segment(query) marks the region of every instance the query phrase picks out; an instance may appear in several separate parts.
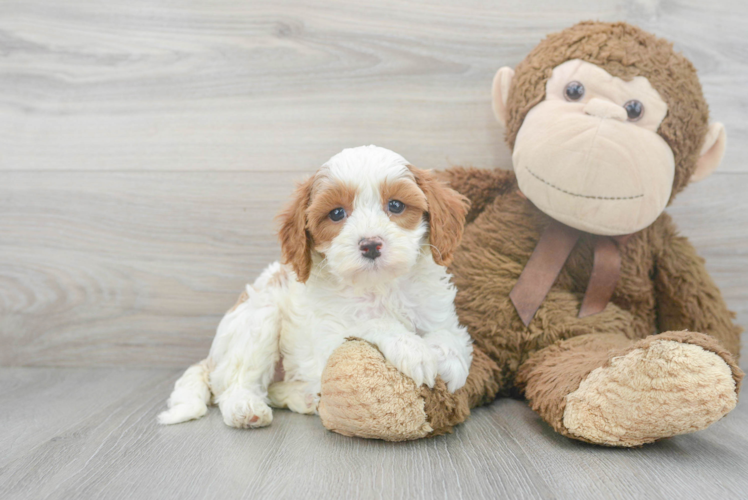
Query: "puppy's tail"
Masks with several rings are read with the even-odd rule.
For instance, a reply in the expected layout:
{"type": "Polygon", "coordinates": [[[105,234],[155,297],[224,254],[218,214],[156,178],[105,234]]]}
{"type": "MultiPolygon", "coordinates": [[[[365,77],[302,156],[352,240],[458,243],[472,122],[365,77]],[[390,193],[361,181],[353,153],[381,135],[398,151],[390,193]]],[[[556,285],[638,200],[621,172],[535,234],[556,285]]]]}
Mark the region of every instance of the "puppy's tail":
{"type": "Polygon", "coordinates": [[[207,413],[207,406],[211,399],[211,393],[208,381],[210,371],[208,359],[189,367],[176,383],[173,391],[167,403],[169,409],[161,413],[158,417],[158,422],[164,425],[175,424],[194,419],[198,419],[207,413]]]}

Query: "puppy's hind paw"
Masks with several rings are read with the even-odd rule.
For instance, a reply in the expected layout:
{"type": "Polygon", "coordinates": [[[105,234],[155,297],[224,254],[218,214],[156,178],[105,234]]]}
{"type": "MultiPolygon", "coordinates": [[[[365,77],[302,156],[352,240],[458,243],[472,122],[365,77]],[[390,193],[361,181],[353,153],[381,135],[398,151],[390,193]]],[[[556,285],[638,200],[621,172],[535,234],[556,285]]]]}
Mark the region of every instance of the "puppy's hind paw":
{"type": "Polygon", "coordinates": [[[229,426],[239,428],[255,428],[267,426],[272,422],[272,411],[268,405],[259,397],[255,394],[245,389],[229,389],[218,398],[219,407],[223,417],[224,423],[229,426]]]}

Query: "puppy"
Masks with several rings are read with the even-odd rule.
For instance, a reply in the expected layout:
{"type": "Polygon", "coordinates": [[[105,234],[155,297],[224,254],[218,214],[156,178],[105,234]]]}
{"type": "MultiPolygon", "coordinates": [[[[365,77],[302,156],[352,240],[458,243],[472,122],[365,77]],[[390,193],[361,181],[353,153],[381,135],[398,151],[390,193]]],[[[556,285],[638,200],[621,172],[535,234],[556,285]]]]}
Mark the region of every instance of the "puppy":
{"type": "Polygon", "coordinates": [[[217,403],[226,425],[242,428],[264,427],[272,422],[271,406],[308,414],[316,412],[322,373],[330,354],[349,337],[359,337],[377,345],[388,361],[419,385],[433,386],[438,373],[452,392],[464,386],[472,359],[472,344],[466,329],[459,324],[453,303],[456,292],[446,268],[461,237],[469,201],[437,180],[432,172],[413,168],[402,156],[383,148],[370,146],[346,149],[326,162],[314,176],[298,187],[289,206],[280,215],[280,238],[283,262],[271,264],[244,293],[220,323],[207,360],[189,368],[176,384],[165,411],[158,417],[161,424],[174,424],[203,416],[209,403],[217,403]],[[281,359],[282,370],[275,369],[281,359]]]}

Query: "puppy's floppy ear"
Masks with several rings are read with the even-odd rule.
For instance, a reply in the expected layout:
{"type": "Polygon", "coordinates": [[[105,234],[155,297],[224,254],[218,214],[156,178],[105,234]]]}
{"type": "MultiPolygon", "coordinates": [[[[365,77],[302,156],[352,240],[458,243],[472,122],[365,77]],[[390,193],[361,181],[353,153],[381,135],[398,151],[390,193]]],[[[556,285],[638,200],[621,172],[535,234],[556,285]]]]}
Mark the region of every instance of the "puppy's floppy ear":
{"type": "Polygon", "coordinates": [[[449,187],[443,182],[438,179],[434,172],[409,166],[415,178],[417,184],[427,197],[431,251],[435,262],[440,265],[448,265],[451,261],[455,250],[461,240],[465,222],[465,218],[470,206],[469,200],[449,187]]]}
{"type": "Polygon", "coordinates": [[[309,278],[312,264],[312,259],[311,255],[312,245],[311,237],[306,228],[306,211],[310,203],[314,179],[313,177],[302,183],[298,184],[291,201],[278,216],[280,223],[279,238],[281,246],[282,263],[291,265],[297,275],[299,281],[304,282],[309,278]]]}

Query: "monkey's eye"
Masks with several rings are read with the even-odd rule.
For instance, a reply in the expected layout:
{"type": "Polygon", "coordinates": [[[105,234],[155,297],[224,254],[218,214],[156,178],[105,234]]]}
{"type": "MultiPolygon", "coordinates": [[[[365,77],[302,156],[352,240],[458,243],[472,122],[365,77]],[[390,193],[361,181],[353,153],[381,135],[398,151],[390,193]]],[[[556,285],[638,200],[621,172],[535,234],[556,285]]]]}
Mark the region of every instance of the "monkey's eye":
{"type": "Polygon", "coordinates": [[[572,101],[576,101],[580,99],[584,96],[585,90],[583,84],[577,81],[572,81],[566,85],[564,92],[565,100],[572,101]]]}
{"type": "Polygon", "coordinates": [[[335,222],[336,222],[340,221],[346,217],[346,212],[341,206],[330,211],[328,215],[331,220],[335,222]]]}
{"type": "Polygon", "coordinates": [[[388,204],[388,209],[391,213],[395,214],[399,214],[403,212],[405,208],[405,204],[398,200],[390,200],[388,204]]]}
{"type": "Polygon", "coordinates": [[[644,111],[644,106],[640,101],[636,100],[629,100],[623,106],[626,110],[629,121],[636,121],[640,119],[643,115],[644,111]]]}

